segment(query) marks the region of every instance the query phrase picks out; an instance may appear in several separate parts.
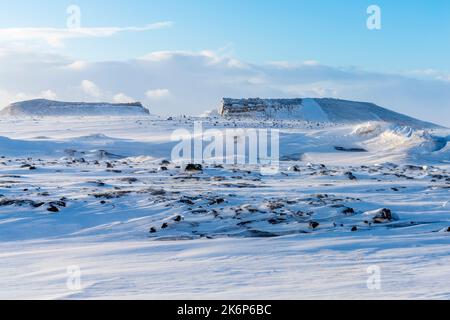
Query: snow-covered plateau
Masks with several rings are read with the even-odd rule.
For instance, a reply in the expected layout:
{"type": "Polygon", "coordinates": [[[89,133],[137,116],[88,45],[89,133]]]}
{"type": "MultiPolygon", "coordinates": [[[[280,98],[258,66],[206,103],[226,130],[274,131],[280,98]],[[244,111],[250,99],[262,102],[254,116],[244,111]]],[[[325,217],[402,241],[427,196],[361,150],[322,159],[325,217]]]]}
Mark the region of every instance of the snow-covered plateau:
{"type": "Polygon", "coordinates": [[[55,101],[43,99],[36,99],[34,100],[24,101],[11,104],[0,110],[0,116],[48,116],[52,117],[73,116],[135,116],[149,114],[148,110],[144,108],[142,104],[138,102],[130,103],[103,103],[67,102],[55,101]]]}
{"type": "Polygon", "coordinates": [[[307,101],[300,117],[255,118],[251,117],[225,117],[209,114],[203,118],[175,117],[163,118],[142,112],[102,114],[83,113],[54,117],[49,109],[36,113],[8,113],[0,118],[0,299],[320,299],[450,299],[450,131],[412,118],[391,119],[339,121],[339,111],[325,111],[325,102],[319,110],[317,101],[307,101]],[[171,151],[177,143],[170,138],[175,129],[193,130],[194,121],[201,121],[206,129],[249,128],[278,129],[280,134],[280,170],[274,175],[261,175],[258,165],[208,164],[197,166],[183,166],[171,161],[171,151]]]}

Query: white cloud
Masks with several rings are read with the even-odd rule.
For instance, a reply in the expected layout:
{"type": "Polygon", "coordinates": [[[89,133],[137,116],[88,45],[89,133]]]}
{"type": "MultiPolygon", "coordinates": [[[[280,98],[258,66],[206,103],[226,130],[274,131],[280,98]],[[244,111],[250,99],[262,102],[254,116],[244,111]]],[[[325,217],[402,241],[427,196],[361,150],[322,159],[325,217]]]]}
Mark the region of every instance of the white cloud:
{"type": "Polygon", "coordinates": [[[210,50],[203,50],[198,52],[188,51],[158,51],[152,52],[138,59],[141,60],[151,62],[169,62],[175,60],[181,60],[190,61],[194,60],[199,61],[207,65],[220,65],[225,66],[230,68],[245,69],[251,68],[250,66],[242,61],[227,55],[222,55],[217,52],[210,50]]]}
{"type": "Polygon", "coordinates": [[[52,46],[63,46],[65,40],[81,38],[97,37],[109,37],[124,32],[140,32],[165,28],[173,26],[173,22],[168,21],[149,24],[143,27],[100,27],[60,28],[0,28],[0,41],[13,42],[21,41],[38,40],[43,41],[52,46]]]}
{"type": "Polygon", "coordinates": [[[85,61],[79,60],[71,63],[66,66],[65,67],[71,70],[80,71],[80,70],[84,70],[88,67],[88,63],[85,61]]]}
{"type": "Polygon", "coordinates": [[[146,92],[146,96],[150,99],[160,99],[169,97],[171,94],[170,90],[168,89],[152,89],[154,90],[149,90],[146,92]]]}
{"type": "Polygon", "coordinates": [[[41,92],[41,97],[44,99],[52,100],[56,100],[57,98],[56,92],[55,94],[52,90],[46,90],[41,92]]]}
{"type": "Polygon", "coordinates": [[[81,85],[82,90],[87,94],[91,96],[91,97],[98,98],[101,96],[101,91],[97,85],[93,82],[89,80],[82,80],[81,85]]]}
{"type": "Polygon", "coordinates": [[[249,68],[251,67],[247,64],[237,59],[231,58],[230,58],[227,63],[230,68],[239,68],[244,69],[249,68]]]}
{"type": "Polygon", "coordinates": [[[319,66],[320,64],[318,61],[314,60],[308,60],[301,62],[281,61],[270,61],[266,64],[282,69],[297,69],[305,66],[309,66],[313,67],[315,66],[319,66]]]}
{"type": "Polygon", "coordinates": [[[411,71],[406,73],[407,76],[411,76],[421,78],[432,79],[450,82],[450,72],[445,72],[433,69],[426,69],[422,70],[417,70],[411,71]]]}
{"type": "Polygon", "coordinates": [[[36,99],[41,99],[56,100],[58,95],[51,90],[45,90],[37,94],[32,94],[21,92],[9,92],[4,90],[0,90],[0,109],[12,103],[20,101],[36,99]]]}
{"type": "Polygon", "coordinates": [[[158,62],[170,60],[174,58],[196,58],[200,57],[207,58],[211,58],[211,54],[207,54],[206,52],[207,51],[198,53],[189,51],[157,51],[147,54],[139,59],[154,62],[158,62]]]}
{"type": "Polygon", "coordinates": [[[339,92],[338,88],[328,83],[310,83],[312,84],[292,85],[285,86],[278,88],[282,91],[291,96],[304,97],[333,97],[338,96],[339,92]]]}
{"type": "Polygon", "coordinates": [[[114,94],[113,101],[116,103],[129,103],[136,102],[136,100],[128,96],[123,93],[119,93],[115,95],[114,94]]]}

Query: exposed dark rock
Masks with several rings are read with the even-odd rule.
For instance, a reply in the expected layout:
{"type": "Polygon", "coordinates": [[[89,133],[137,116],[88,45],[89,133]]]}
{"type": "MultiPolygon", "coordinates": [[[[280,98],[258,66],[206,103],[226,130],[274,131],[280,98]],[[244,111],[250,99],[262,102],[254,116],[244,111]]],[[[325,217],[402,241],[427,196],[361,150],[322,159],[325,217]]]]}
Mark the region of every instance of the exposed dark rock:
{"type": "Polygon", "coordinates": [[[424,167],[413,165],[405,165],[404,168],[410,170],[418,171],[419,170],[424,170],[424,167]]]}
{"type": "Polygon", "coordinates": [[[279,224],[285,221],[284,219],[276,218],[272,218],[268,220],[269,223],[274,225],[279,224]]]}
{"type": "Polygon", "coordinates": [[[124,177],[126,178],[121,178],[120,181],[126,182],[130,184],[135,183],[139,181],[137,178],[131,177],[124,177]]]}
{"type": "Polygon", "coordinates": [[[301,171],[299,167],[296,165],[289,167],[288,170],[294,172],[299,172],[301,171]]]}
{"type": "Polygon", "coordinates": [[[155,190],[151,189],[152,190],[149,190],[151,195],[156,196],[161,196],[166,194],[166,191],[162,189],[155,190]]]}
{"type": "Polygon", "coordinates": [[[203,171],[203,168],[201,164],[187,164],[184,169],[186,172],[190,172],[203,171]]]}
{"type": "Polygon", "coordinates": [[[14,205],[19,206],[25,206],[27,205],[32,207],[37,208],[45,204],[44,202],[38,202],[31,200],[24,200],[20,199],[16,200],[8,199],[4,199],[0,200],[0,206],[10,206],[14,205]]]}
{"type": "Polygon", "coordinates": [[[346,208],[342,210],[342,213],[348,215],[354,214],[355,212],[353,208],[346,207],[346,208]]]}
{"type": "Polygon", "coordinates": [[[390,209],[383,208],[385,209],[382,209],[380,213],[382,218],[390,220],[394,219],[392,217],[392,213],[390,209]]]}
{"type": "Polygon", "coordinates": [[[256,208],[249,204],[245,204],[247,205],[240,206],[242,207],[238,209],[241,210],[245,210],[251,213],[255,213],[259,211],[258,208],[256,208]]]}
{"type": "Polygon", "coordinates": [[[131,193],[131,191],[109,191],[111,192],[99,193],[94,194],[92,195],[96,198],[104,198],[108,199],[119,198],[123,196],[127,195],[131,193]]]}
{"type": "Polygon", "coordinates": [[[384,208],[380,210],[379,211],[374,217],[373,220],[374,223],[384,223],[399,219],[397,217],[393,215],[391,210],[386,208],[384,208]]]}
{"type": "Polygon", "coordinates": [[[52,206],[66,207],[66,202],[62,201],[53,201],[48,204],[52,206]]]}
{"type": "Polygon", "coordinates": [[[266,207],[270,210],[272,211],[283,208],[284,206],[284,204],[280,202],[270,202],[266,204],[266,207]]]}
{"type": "Polygon", "coordinates": [[[262,238],[278,237],[278,235],[273,233],[259,230],[248,230],[242,234],[247,237],[262,238]]]}
{"type": "Polygon", "coordinates": [[[94,184],[99,187],[104,187],[105,185],[105,183],[101,181],[89,181],[86,183],[93,184],[94,184]]]}
{"type": "Polygon", "coordinates": [[[369,152],[365,149],[361,148],[347,148],[336,146],[335,145],[334,149],[338,151],[349,152],[369,152]]]}
{"type": "Polygon", "coordinates": [[[349,178],[347,179],[353,180],[357,180],[357,179],[353,174],[352,172],[346,172],[345,175],[349,178]]]}
{"type": "Polygon", "coordinates": [[[42,202],[33,202],[32,205],[33,207],[37,208],[42,206],[46,203],[42,202]]]}
{"type": "Polygon", "coordinates": [[[243,182],[240,183],[226,183],[222,184],[222,186],[232,188],[240,188],[238,189],[247,188],[262,188],[266,186],[257,185],[243,182]]]}
{"type": "Polygon", "coordinates": [[[224,203],[226,201],[222,198],[216,198],[212,200],[209,203],[209,205],[213,205],[220,204],[224,203]]]}
{"type": "Polygon", "coordinates": [[[190,205],[194,205],[194,202],[192,200],[185,198],[183,198],[178,201],[181,203],[182,203],[190,205]]]}
{"type": "Polygon", "coordinates": [[[316,229],[320,224],[317,222],[313,221],[312,220],[309,224],[310,227],[314,229],[316,229]]]}
{"type": "Polygon", "coordinates": [[[203,214],[209,212],[205,209],[199,208],[197,209],[195,209],[191,211],[193,214],[203,214]]]}
{"type": "Polygon", "coordinates": [[[50,205],[47,209],[47,211],[51,212],[56,213],[60,211],[56,206],[51,205],[51,207],[50,205]]]}

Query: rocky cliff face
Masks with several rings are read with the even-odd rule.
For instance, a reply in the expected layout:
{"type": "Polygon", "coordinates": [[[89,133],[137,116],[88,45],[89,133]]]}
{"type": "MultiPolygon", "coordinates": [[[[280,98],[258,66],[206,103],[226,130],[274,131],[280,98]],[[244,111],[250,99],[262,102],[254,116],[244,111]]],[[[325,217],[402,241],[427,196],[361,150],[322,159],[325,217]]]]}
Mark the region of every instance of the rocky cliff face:
{"type": "Polygon", "coordinates": [[[223,116],[241,116],[245,117],[254,115],[265,116],[275,115],[275,113],[285,113],[294,112],[300,108],[302,104],[302,99],[262,99],[256,98],[240,99],[224,98],[219,112],[223,116]]]}

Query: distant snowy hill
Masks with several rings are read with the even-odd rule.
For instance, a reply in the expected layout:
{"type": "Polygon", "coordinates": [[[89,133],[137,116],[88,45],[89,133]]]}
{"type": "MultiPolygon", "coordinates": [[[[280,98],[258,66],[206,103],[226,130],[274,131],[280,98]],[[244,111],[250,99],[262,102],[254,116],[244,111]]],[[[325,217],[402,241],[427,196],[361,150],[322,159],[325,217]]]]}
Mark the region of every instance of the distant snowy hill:
{"type": "Polygon", "coordinates": [[[307,121],[320,122],[345,123],[347,124],[374,121],[380,121],[404,126],[408,126],[416,128],[433,128],[440,127],[434,124],[426,122],[383,108],[372,103],[351,101],[327,98],[318,99],[314,98],[280,99],[261,99],[257,98],[243,99],[238,99],[224,98],[219,113],[223,116],[228,117],[261,118],[295,120],[295,119],[307,121]]]}
{"type": "Polygon", "coordinates": [[[41,99],[32,100],[12,103],[0,111],[0,115],[5,116],[133,116],[149,114],[149,112],[140,102],[119,104],[103,103],[66,102],[54,101],[41,99]]]}

